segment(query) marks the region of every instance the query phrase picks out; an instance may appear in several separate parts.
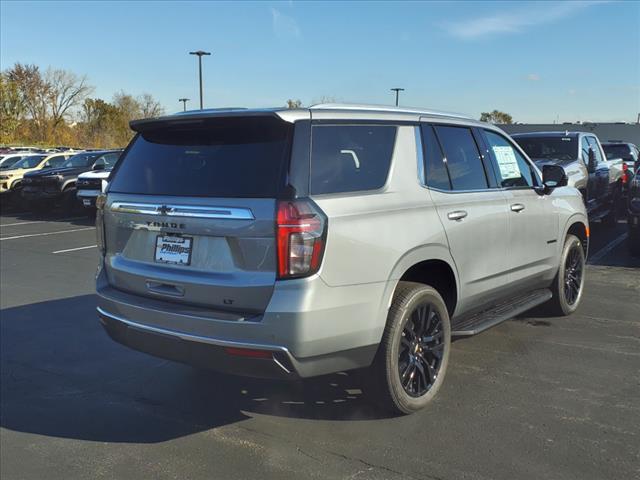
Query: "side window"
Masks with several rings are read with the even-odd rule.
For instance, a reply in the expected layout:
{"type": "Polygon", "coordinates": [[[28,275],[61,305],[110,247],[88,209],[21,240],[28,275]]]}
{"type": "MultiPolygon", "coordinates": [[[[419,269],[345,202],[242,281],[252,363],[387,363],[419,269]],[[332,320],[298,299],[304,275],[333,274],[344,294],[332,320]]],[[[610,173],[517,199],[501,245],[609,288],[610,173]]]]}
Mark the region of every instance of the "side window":
{"type": "Polygon", "coordinates": [[[603,161],[603,160],[600,149],[598,146],[598,143],[594,137],[590,136],[586,137],[588,142],[590,146],[594,152],[597,163],[599,163],[603,161]]]}
{"type": "Polygon", "coordinates": [[[450,190],[451,186],[444,158],[436,137],[432,126],[428,125],[421,125],[423,147],[425,167],[425,179],[426,185],[435,188],[445,190],[450,190]]]}
{"type": "Polygon", "coordinates": [[[506,138],[492,131],[486,130],[484,132],[497,168],[496,172],[500,186],[505,187],[531,187],[535,185],[530,164],[525,159],[512,145],[506,138]]]}
{"type": "Polygon", "coordinates": [[[587,140],[587,137],[582,137],[581,144],[581,153],[582,159],[585,165],[589,165],[589,154],[590,146],[587,140]]]}
{"type": "Polygon", "coordinates": [[[397,126],[377,125],[313,125],[312,130],[312,138],[310,176],[310,194],[323,194],[343,192],[350,192],[380,189],[386,182],[394,149],[397,126]]]}
{"type": "Polygon", "coordinates": [[[465,127],[436,126],[435,130],[444,151],[445,156],[452,188],[454,190],[471,190],[484,189],[488,188],[487,180],[477,145],[470,129],[465,127]]]}

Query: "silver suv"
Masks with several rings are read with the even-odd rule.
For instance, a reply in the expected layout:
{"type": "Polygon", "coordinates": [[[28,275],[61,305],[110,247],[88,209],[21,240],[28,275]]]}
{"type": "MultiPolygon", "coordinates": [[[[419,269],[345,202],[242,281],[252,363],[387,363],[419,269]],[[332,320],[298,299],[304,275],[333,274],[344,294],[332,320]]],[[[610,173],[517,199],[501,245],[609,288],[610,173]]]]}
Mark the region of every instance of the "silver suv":
{"type": "Polygon", "coordinates": [[[101,257],[97,280],[99,318],[112,338],[135,349],[177,361],[241,375],[295,379],[366,367],[370,388],[384,407],[407,414],[425,406],[439,390],[446,372],[452,336],[471,336],[545,302],[557,315],[571,314],[581,301],[589,233],[587,216],[579,191],[569,186],[562,167],[547,164],[541,172],[501,129],[462,116],[421,110],[351,105],[320,105],[305,109],[200,111],[131,122],[137,134],[114,168],[106,193],[98,198],[97,230],[101,257]]]}

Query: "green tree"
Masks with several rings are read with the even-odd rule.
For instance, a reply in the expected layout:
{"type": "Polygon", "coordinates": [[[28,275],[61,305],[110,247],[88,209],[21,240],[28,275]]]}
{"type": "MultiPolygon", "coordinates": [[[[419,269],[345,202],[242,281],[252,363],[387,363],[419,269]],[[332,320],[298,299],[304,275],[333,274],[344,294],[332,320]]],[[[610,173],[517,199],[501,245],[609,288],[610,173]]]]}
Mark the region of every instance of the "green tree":
{"type": "Polygon", "coordinates": [[[480,117],[480,121],[487,122],[495,124],[513,124],[513,119],[511,115],[497,110],[490,112],[482,112],[480,117]]]}
{"type": "Polygon", "coordinates": [[[16,130],[24,116],[25,110],[23,99],[17,84],[9,78],[7,74],[3,72],[0,75],[0,143],[12,143],[15,139],[16,130]]]}
{"type": "Polygon", "coordinates": [[[27,115],[30,120],[27,124],[32,132],[28,140],[34,139],[42,142],[46,141],[48,129],[48,110],[47,106],[48,86],[43,77],[38,66],[32,64],[26,65],[18,62],[11,68],[5,72],[10,81],[14,82],[18,90],[27,115]]]}

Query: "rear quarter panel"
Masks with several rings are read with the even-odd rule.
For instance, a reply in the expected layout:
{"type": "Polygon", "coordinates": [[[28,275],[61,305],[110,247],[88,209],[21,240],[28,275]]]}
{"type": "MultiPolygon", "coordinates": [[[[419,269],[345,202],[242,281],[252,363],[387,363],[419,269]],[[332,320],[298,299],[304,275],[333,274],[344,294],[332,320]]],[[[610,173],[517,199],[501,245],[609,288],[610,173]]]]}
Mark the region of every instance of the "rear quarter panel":
{"type": "Polygon", "coordinates": [[[379,287],[383,286],[383,295],[375,303],[377,310],[369,313],[375,317],[375,323],[381,334],[392,295],[398,280],[406,270],[416,263],[429,259],[441,259],[453,266],[444,232],[428,191],[420,186],[416,144],[416,126],[399,126],[388,182],[380,191],[348,194],[313,196],[314,200],[328,217],[328,238],[322,267],[319,273],[324,282],[333,287],[368,284],[379,287]]]}

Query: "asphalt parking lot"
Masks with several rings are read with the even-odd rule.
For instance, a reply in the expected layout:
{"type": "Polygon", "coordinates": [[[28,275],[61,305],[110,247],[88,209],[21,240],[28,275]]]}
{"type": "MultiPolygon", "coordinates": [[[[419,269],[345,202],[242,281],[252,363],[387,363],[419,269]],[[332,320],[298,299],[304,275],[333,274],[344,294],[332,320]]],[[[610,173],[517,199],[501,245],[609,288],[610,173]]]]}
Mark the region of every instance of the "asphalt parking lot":
{"type": "Polygon", "coordinates": [[[88,219],[5,212],[0,217],[0,282],[1,372],[0,467],[2,479],[149,478],[193,478],[518,479],[627,479],[640,477],[640,262],[626,255],[624,223],[610,230],[594,224],[585,295],[579,311],[569,318],[550,318],[534,313],[505,323],[478,336],[454,342],[447,379],[436,401],[426,410],[408,417],[388,418],[370,406],[356,376],[344,373],[293,385],[219,376],[131,351],[111,341],[100,327],[94,312],[93,277],[97,258],[94,229],[88,219]]]}

